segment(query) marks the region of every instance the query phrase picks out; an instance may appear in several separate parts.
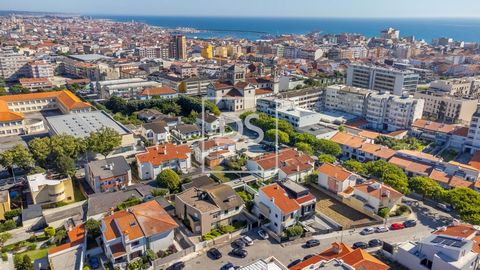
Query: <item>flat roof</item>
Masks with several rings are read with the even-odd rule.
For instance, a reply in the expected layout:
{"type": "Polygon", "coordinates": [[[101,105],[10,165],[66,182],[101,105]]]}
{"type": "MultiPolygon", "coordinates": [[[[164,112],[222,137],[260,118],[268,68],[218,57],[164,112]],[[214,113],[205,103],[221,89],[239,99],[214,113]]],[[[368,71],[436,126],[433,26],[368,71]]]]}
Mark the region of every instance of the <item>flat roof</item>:
{"type": "Polygon", "coordinates": [[[297,129],[302,132],[311,134],[317,136],[317,135],[321,135],[332,132],[336,132],[337,130],[333,128],[328,127],[321,124],[313,124],[315,125],[310,125],[299,128],[297,129]]]}
{"type": "Polygon", "coordinates": [[[79,113],[47,117],[46,119],[52,131],[56,134],[64,134],[71,135],[77,138],[81,138],[88,137],[91,132],[96,132],[105,127],[113,128],[116,131],[121,135],[125,135],[131,133],[126,127],[116,121],[103,111],[90,111],[92,112],[79,113]]]}
{"type": "Polygon", "coordinates": [[[67,57],[77,60],[86,62],[90,62],[99,60],[104,59],[110,59],[111,57],[106,56],[98,54],[79,54],[75,55],[71,55],[67,57]]]}

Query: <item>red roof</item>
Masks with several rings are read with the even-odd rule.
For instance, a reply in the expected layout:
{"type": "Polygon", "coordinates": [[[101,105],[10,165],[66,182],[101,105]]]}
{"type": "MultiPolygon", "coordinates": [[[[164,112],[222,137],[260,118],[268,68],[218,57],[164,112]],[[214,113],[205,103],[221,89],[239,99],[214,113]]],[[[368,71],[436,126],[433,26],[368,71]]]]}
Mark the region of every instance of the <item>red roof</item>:
{"type": "Polygon", "coordinates": [[[139,95],[140,96],[150,96],[163,95],[167,95],[176,94],[177,92],[173,89],[169,87],[157,87],[153,88],[147,88],[142,91],[139,95]]]}
{"type": "Polygon", "coordinates": [[[295,200],[290,198],[286,192],[282,187],[275,183],[274,184],[268,185],[261,188],[259,189],[271,200],[273,199],[274,204],[283,212],[281,213],[287,214],[297,210],[301,207],[300,206],[295,200]]]}
{"type": "Polygon", "coordinates": [[[157,166],[165,162],[180,159],[184,160],[188,158],[187,154],[191,153],[191,150],[188,145],[184,144],[180,145],[175,145],[171,143],[163,144],[155,146],[148,147],[144,153],[137,154],[136,157],[139,163],[143,163],[150,162],[153,166],[157,166]]]}
{"type": "Polygon", "coordinates": [[[318,172],[328,175],[330,177],[334,178],[334,180],[343,182],[344,181],[348,179],[348,177],[352,175],[352,173],[348,171],[340,165],[335,165],[325,162],[318,168],[318,172]]]}

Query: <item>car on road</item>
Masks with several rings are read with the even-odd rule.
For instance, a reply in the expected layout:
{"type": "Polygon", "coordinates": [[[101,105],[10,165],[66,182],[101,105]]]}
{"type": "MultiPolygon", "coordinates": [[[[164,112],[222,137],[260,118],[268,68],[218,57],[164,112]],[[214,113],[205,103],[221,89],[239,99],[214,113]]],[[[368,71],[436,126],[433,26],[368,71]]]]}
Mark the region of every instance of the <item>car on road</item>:
{"type": "Polygon", "coordinates": [[[248,254],[248,252],[244,249],[238,248],[231,250],[231,255],[237,257],[241,258],[245,258],[248,254]]]}
{"type": "Polygon", "coordinates": [[[259,230],[258,230],[257,234],[258,234],[260,238],[264,239],[268,239],[269,237],[268,233],[265,231],[261,229],[259,230]]]}
{"type": "Polygon", "coordinates": [[[365,228],[359,233],[362,235],[366,235],[373,234],[375,232],[373,228],[367,227],[369,228],[365,228]]]}
{"type": "Polygon", "coordinates": [[[416,220],[406,220],[403,224],[405,228],[414,227],[417,225],[417,224],[416,220]]]}
{"type": "Polygon", "coordinates": [[[221,253],[218,249],[214,248],[212,248],[207,251],[207,255],[211,258],[215,260],[217,260],[221,258],[222,258],[222,254],[221,253]]]}
{"type": "Polygon", "coordinates": [[[252,237],[251,239],[249,236],[244,236],[240,239],[242,239],[242,241],[244,241],[247,246],[249,246],[253,245],[254,241],[253,243],[252,237]]]}
{"type": "Polygon", "coordinates": [[[180,261],[181,262],[177,262],[171,265],[168,269],[171,270],[180,270],[184,268],[185,267],[185,263],[180,261]]]}
{"type": "Polygon", "coordinates": [[[387,232],[389,231],[388,227],[382,226],[378,226],[380,227],[376,227],[375,230],[376,233],[382,233],[387,232]]]}
{"type": "Polygon", "coordinates": [[[305,245],[308,249],[309,248],[313,247],[318,246],[320,245],[320,241],[316,239],[310,239],[312,240],[308,240],[305,245]]]}
{"type": "Polygon", "coordinates": [[[231,270],[235,269],[233,264],[230,262],[227,263],[221,267],[221,270],[231,270]]]}
{"type": "Polygon", "coordinates": [[[309,254],[307,255],[303,258],[303,261],[308,260],[310,258],[316,256],[312,254],[309,254]]]}
{"type": "Polygon", "coordinates": [[[368,244],[369,247],[376,247],[381,246],[383,245],[383,241],[379,239],[373,239],[369,241],[368,244]]]}
{"type": "Polygon", "coordinates": [[[368,244],[364,242],[355,242],[352,246],[353,249],[357,249],[359,248],[364,249],[368,248],[368,244]]]}
{"type": "Polygon", "coordinates": [[[89,256],[88,262],[89,264],[91,269],[97,269],[101,266],[100,265],[98,258],[95,256],[91,256],[90,258],[89,256]]]}
{"type": "Polygon", "coordinates": [[[451,206],[448,205],[443,203],[439,203],[435,206],[441,210],[443,210],[445,212],[451,212],[452,210],[451,206]]]}
{"type": "Polygon", "coordinates": [[[246,246],[245,242],[240,239],[238,239],[232,242],[232,243],[234,247],[239,248],[244,248],[246,246]]]}
{"type": "Polygon", "coordinates": [[[297,259],[291,262],[291,263],[287,265],[287,268],[290,268],[298,264],[302,261],[301,259],[297,259]]]}
{"type": "Polygon", "coordinates": [[[400,230],[405,228],[405,226],[401,223],[393,223],[392,225],[391,223],[390,229],[393,230],[400,230]]]}

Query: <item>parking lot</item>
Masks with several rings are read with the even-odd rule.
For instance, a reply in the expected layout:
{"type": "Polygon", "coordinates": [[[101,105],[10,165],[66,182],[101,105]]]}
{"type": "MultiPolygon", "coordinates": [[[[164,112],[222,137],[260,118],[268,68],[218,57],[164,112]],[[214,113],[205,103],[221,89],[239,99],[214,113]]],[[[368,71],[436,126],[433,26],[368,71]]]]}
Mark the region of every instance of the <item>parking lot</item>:
{"type": "Polygon", "coordinates": [[[330,197],[324,193],[314,188],[310,189],[310,191],[317,199],[316,207],[316,211],[324,214],[345,228],[348,228],[352,226],[362,226],[362,224],[367,224],[375,220],[346,205],[330,197]]]}

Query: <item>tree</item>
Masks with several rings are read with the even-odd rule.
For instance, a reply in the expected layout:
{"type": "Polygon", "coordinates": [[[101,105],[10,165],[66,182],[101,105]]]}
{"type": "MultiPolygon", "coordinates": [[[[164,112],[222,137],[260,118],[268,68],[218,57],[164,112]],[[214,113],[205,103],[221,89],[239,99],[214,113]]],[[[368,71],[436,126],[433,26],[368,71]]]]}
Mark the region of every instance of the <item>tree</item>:
{"type": "Polygon", "coordinates": [[[409,179],[409,185],[410,189],[420,195],[424,198],[434,198],[436,199],[440,197],[443,191],[443,189],[437,182],[430,178],[421,176],[416,176],[409,179]]]}
{"type": "Polygon", "coordinates": [[[69,176],[73,176],[75,173],[76,169],[75,165],[75,161],[71,158],[67,156],[59,155],[58,155],[55,160],[56,168],[59,173],[69,176]]]}
{"type": "Polygon", "coordinates": [[[346,130],[344,125],[342,123],[338,128],[338,129],[340,132],[344,132],[346,130]]]}
{"type": "Polygon", "coordinates": [[[84,141],[71,135],[58,135],[51,137],[50,141],[51,149],[52,153],[55,157],[61,155],[70,157],[72,159],[76,160],[80,154],[86,151],[86,146],[84,141]]]}
{"type": "Polygon", "coordinates": [[[278,135],[278,143],[281,144],[287,144],[290,142],[288,134],[280,130],[273,129],[269,129],[265,134],[265,139],[271,142],[275,142],[278,135]]]}
{"type": "Polygon", "coordinates": [[[88,236],[92,237],[93,238],[100,235],[100,231],[101,223],[98,221],[94,219],[91,218],[87,220],[85,224],[85,228],[87,231],[88,236]]]}
{"type": "Polygon", "coordinates": [[[45,236],[51,238],[55,236],[56,232],[55,228],[51,227],[46,227],[44,230],[44,232],[45,236]]]}
{"type": "Polygon", "coordinates": [[[4,96],[7,95],[7,91],[6,91],[5,87],[1,86],[0,87],[0,96],[4,96]]]}
{"type": "Polygon", "coordinates": [[[333,163],[337,160],[336,159],[334,156],[327,154],[322,154],[318,156],[318,161],[322,163],[328,162],[329,163],[333,163]]]}
{"type": "Polygon", "coordinates": [[[111,128],[103,128],[96,132],[92,132],[87,139],[89,149],[94,152],[102,154],[106,158],[113,150],[121,145],[122,138],[118,132],[111,128]]]}
{"type": "Polygon", "coordinates": [[[384,218],[388,218],[390,212],[390,208],[386,207],[379,209],[378,214],[380,217],[384,218]]]}
{"type": "Polygon", "coordinates": [[[295,144],[296,149],[303,152],[308,155],[313,155],[313,149],[311,145],[306,143],[300,142],[299,142],[295,144]]]}
{"type": "Polygon", "coordinates": [[[344,167],[348,170],[356,173],[362,175],[366,175],[368,172],[363,163],[360,162],[352,159],[343,162],[343,167],[344,167]]]}
{"type": "Polygon", "coordinates": [[[41,164],[46,164],[48,158],[51,152],[51,146],[50,142],[51,142],[49,137],[46,137],[42,138],[36,138],[29,142],[29,148],[35,160],[41,164]]]}
{"type": "Polygon", "coordinates": [[[11,239],[12,235],[9,233],[8,232],[0,234],[0,246],[4,247],[3,246],[9,239],[11,239]]]}
{"type": "Polygon", "coordinates": [[[447,200],[453,207],[463,221],[477,225],[480,225],[480,194],[472,189],[465,187],[459,187],[447,191],[446,198],[447,200]]]}
{"type": "Polygon", "coordinates": [[[165,169],[157,175],[156,180],[160,185],[164,187],[169,189],[170,191],[174,191],[178,189],[180,185],[180,178],[176,172],[170,169],[165,169]]]}
{"type": "Polygon", "coordinates": [[[328,154],[334,156],[338,156],[342,154],[342,150],[340,146],[336,143],[332,141],[325,139],[321,139],[317,141],[319,153],[320,152],[326,154],[328,154]]]}
{"type": "Polygon", "coordinates": [[[20,144],[18,144],[11,149],[0,153],[0,165],[10,170],[10,173],[13,169],[13,166],[16,166],[24,170],[30,169],[34,164],[34,160],[32,155],[26,147],[20,144]]]}
{"type": "Polygon", "coordinates": [[[55,243],[59,244],[66,238],[67,234],[66,230],[62,229],[57,231],[56,230],[54,241],[55,243]]]}
{"type": "Polygon", "coordinates": [[[13,94],[23,94],[30,93],[30,89],[22,86],[20,85],[14,85],[9,88],[9,92],[13,94]]]}
{"type": "Polygon", "coordinates": [[[408,194],[409,191],[408,186],[408,179],[406,175],[402,169],[398,167],[383,160],[379,160],[377,161],[371,161],[366,163],[365,166],[367,170],[369,175],[377,178],[398,191],[404,194],[408,194]]]}

